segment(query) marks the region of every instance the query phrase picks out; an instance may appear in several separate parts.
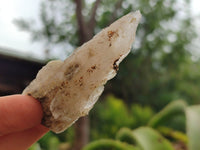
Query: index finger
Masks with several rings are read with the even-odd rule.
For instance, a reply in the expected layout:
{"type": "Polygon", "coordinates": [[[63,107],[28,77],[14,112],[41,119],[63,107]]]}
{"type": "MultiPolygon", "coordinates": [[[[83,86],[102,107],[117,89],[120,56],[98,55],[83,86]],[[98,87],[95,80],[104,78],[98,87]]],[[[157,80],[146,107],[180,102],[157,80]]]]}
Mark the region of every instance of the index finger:
{"type": "Polygon", "coordinates": [[[12,132],[16,132],[28,129],[33,127],[41,123],[42,115],[43,117],[42,108],[39,102],[33,98],[29,96],[21,95],[11,95],[13,96],[0,97],[0,135],[4,135],[12,132]]]}

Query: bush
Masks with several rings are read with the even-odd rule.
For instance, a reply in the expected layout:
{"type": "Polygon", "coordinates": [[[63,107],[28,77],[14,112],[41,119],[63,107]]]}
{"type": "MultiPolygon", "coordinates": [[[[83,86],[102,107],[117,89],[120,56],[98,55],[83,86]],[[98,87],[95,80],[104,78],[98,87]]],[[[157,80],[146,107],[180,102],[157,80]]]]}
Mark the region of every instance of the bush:
{"type": "MultiPolygon", "coordinates": [[[[150,126],[142,127],[133,130],[125,128],[123,128],[118,132],[116,137],[116,141],[109,140],[103,139],[105,140],[98,140],[86,146],[85,150],[89,150],[112,149],[118,149],[114,143],[120,143],[119,145],[123,144],[124,142],[128,144],[133,146],[133,148],[145,150],[175,150],[176,148],[175,143],[181,143],[185,148],[188,147],[188,150],[199,150],[200,148],[199,137],[200,139],[200,131],[199,133],[200,127],[199,128],[200,120],[200,105],[192,106],[188,106],[184,101],[178,100],[180,101],[174,101],[166,106],[165,108],[158,113],[150,120],[148,124],[150,126]],[[173,118],[181,114],[186,115],[186,131],[187,135],[179,131],[176,131],[168,127],[163,127],[164,124],[171,121],[171,118],[173,118]],[[120,140],[121,142],[117,141],[120,140]]],[[[126,146],[122,149],[128,150],[126,146]]]]}
{"type": "Polygon", "coordinates": [[[108,138],[114,138],[117,131],[124,126],[129,127],[132,121],[132,117],[130,117],[127,106],[125,104],[121,99],[118,99],[112,96],[108,96],[102,103],[98,103],[95,107],[91,112],[90,114],[91,122],[91,139],[108,138]]]}

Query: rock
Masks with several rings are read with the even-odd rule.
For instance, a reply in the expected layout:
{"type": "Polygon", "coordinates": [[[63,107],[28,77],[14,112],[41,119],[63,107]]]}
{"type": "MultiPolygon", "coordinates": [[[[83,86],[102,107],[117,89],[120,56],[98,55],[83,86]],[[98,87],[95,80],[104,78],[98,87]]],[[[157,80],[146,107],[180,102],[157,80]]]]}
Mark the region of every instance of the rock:
{"type": "Polygon", "coordinates": [[[133,41],[134,41],[136,29],[141,17],[140,11],[136,11],[128,14],[115,22],[108,27],[104,29],[89,41],[80,47],[70,56],[64,61],[57,60],[50,62],[39,71],[36,77],[22,93],[26,95],[30,95],[41,102],[43,109],[44,115],[42,123],[44,125],[54,132],[59,133],[63,131],[73,124],[79,117],[87,115],[90,110],[98,99],[104,89],[104,84],[109,80],[115,76],[118,70],[119,63],[127,56],[130,51],[133,41]]]}

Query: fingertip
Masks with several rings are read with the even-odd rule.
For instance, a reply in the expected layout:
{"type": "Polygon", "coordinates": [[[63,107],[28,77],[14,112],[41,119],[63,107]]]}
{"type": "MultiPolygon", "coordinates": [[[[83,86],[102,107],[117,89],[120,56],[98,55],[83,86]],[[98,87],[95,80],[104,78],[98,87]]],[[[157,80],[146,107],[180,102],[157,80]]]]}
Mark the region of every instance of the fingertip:
{"type": "Polygon", "coordinates": [[[30,96],[24,95],[11,95],[13,96],[0,97],[0,123],[1,121],[0,128],[0,133],[2,134],[6,134],[11,132],[15,132],[31,128],[41,123],[41,120],[43,115],[42,108],[39,101],[30,96]]]}
{"type": "Polygon", "coordinates": [[[8,134],[1,137],[0,138],[0,149],[13,150],[13,149],[18,150],[23,150],[27,149],[35,142],[40,139],[43,135],[49,131],[49,129],[40,124],[32,128],[19,132],[8,134]]]}
{"type": "Polygon", "coordinates": [[[46,132],[50,131],[50,129],[41,124],[37,126],[38,132],[43,133],[48,133],[46,132]]]}
{"type": "Polygon", "coordinates": [[[39,121],[40,123],[43,116],[43,112],[42,107],[39,101],[32,97],[27,95],[15,95],[19,97],[20,100],[21,98],[20,102],[21,102],[23,106],[21,106],[25,108],[23,108],[26,112],[26,113],[31,115],[33,120],[34,121],[38,122],[39,121]]]}

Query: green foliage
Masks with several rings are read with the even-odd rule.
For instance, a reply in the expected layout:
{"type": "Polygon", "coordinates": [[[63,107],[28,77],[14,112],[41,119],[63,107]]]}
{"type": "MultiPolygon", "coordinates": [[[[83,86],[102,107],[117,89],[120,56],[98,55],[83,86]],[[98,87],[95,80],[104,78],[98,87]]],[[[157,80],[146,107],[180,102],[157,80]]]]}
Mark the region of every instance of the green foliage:
{"type": "Polygon", "coordinates": [[[171,144],[170,144],[168,140],[167,140],[156,131],[148,127],[140,127],[140,128],[133,130],[133,131],[127,128],[124,128],[120,129],[116,136],[117,140],[119,140],[123,142],[125,142],[129,144],[135,145],[139,145],[141,149],[146,150],[164,150],[164,149],[168,150],[173,149],[171,144]]]}
{"type": "MultiPolygon", "coordinates": [[[[98,106],[100,113],[96,116],[96,120],[92,120],[92,124],[96,126],[92,128],[91,140],[99,139],[93,142],[92,142],[85,147],[84,150],[112,150],[152,150],[174,150],[173,144],[177,142],[181,142],[183,146],[188,146],[189,150],[196,150],[200,148],[200,144],[197,140],[200,138],[199,129],[199,125],[200,121],[199,117],[200,113],[200,105],[193,106],[189,106],[183,101],[179,100],[173,101],[164,108],[159,112],[152,117],[150,114],[151,119],[146,119],[150,121],[144,126],[142,125],[138,128],[130,128],[134,117],[126,106],[123,101],[112,96],[108,96],[106,101],[98,106]],[[186,134],[168,126],[165,122],[170,122],[174,123],[173,119],[180,115],[181,113],[184,117],[186,114],[186,120],[187,130],[186,134]],[[99,121],[99,116],[104,117],[107,122],[102,123],[102,121],[98,127],[99,121]],[[127,122],[126,127],[124,127],[123,119],[128,119],[127,122]],[[107,137],[114,138],[114,135],[116,140],[106,139],[107,137]],[[121,115],[119,110],[123,110],[121,115]],[[122,119],[120,124],[119,118],[122,118],[122,119]],[[117,129],[113,131],[111,128],[117,129]],[[100,141],[99,138],[104,138],[100,141]]],[[[63,149],[70,149],[70,143],[61,143],[59,139],[63,139],[64,142],[64,136],[59,135],[59,138],[55,136],[52,132],[49,132],[37,143],[32,146],[30,150],[47,150],[63,149]]],[[[148,107],[142,107],[138,105],[132,105],[131,109],[135,108],[135,114],[140,114],[144,108],[148,113],[153,111],[148,107]]],[[[66,134],[65,132],[62,134],[66,134]]]]}
{"type": "Polygon", "coordinates": [[[138,143],[143,150],[174,150],[174,149],[171,143],[167,140],[161,135],[156,131],[151,128],[147,127],[141,127],[133,131],[133,134],[138,143]]]}
{"type": "Polygon", "coordinates": [[[187,133],[189,141],[188,145],[189,149],[190,150],[196,150],[200,149],[200,141],[199,143],[200,135],[199,129],[200,119],[200,105],[195,105],[197,106],[191,106],[186,109],[187,125],[187,133]]]}
{"type": "MultiPolygon", "coordinates": [[[[139,0],[141,1],[124,2],[125,9],[132,5],[132,10],[140,9],[143,15],[143,19],[137,31],[137,42],[134,47],[135,51],[131,54],[126,59],[120,66],[119,72],[116,78],[110,83],[113,86],[108,86],[107,89],[131,103],[132,102],[136,102],[152,106],[158,110],[159,110],[173,99],[183,98],[184,99],[195,95],[194,101],[200,98],[196,93],[196,89],[184,93],[183,88],[196,87],[194,83],[190,82],[187,77],[181,78],[181,73],[184,68],[189,68],[196,65],[187,62],[191,60],[189,50],[187,45],[190,43],[195,36],[191,22],[190,16],[186,16],[183,18],[179,18],[179,11],[183,11],[181,9],[185,9],[185,11],[190,11],[185,8],[181,8],[178,12],[175,8],[177,2],[172,0],[153,1],[139,0]],[[186,84],[189,86],[183,86],[179,84],[186,84]]],[[[192,77],[199,81],[198,76],[193,74],[192,77]]],[[[187,74],[190,74],[189,70],[187,74]]]]}
{"type": "MultiPolygon", "coordinates": [[[[181,101],[177,101],[176,103],[174,102],[165,107],[162,112],[167,111],[171,111],[171,114],[170,112],[166,113],[157,113],[160,114],[159,117],[156,118],[158,119],[156,122],[162,123],[163,119],[164,117],[167,121],[170,118],[165,115],[168,114],[167,116],[169,116],[169,114],[174,117],[177,113],[174,114],[174,112],[183,113],[186,115],[186,127],[187,139],[183,134],[179,132],[175,132],[169,129],[167,129],[165,128],[164,134],[170,134],[173,138],[178,139],[183,142],[188,142],[188,149],[191,150],[196,150],[200,148],[200,144],[198,140],[200,138],[199,129],[199,125],[200,121],[199,117],[200,113],[200,105],[197,105],[185,107],[188,106],[181,101]],[[176,107],[178,111],[174,111],[176,110],[176,107]],[[173,108],[174,109],[169,109],[169,108],[173,108]],[[162,121],[158,121],[161,120],[162,120],[162,121]]],[[[163,128],[161,130],[163,133],[163,128]]],[[[160,125],[162,125],[161,123],[160,125]]],[[[159,126],[158,124],[157,126],[159,126]]]]}
{"type": "Polygon", "coordinates": [[[112,150],[110,149],[117,150],[174,150],[171,143],[156,131],[154,129],[147,127],[142,127],[132,131],[127,129],[124,129],[119,132],[121,132],[120,135],[118,134],[119,139],[123,141],[122,142],[106,139],[98,140],[91,143],[86,146],[83,150],[112,150]],[[129,142],[126,144],[124,143],[129,142]]]}
{"type": "Polygon", "coordinates": [[[49,146],[48,147],[50,138],[54,137],[53,133],[51,132],[49,132],[45,134],[38,142],[40,145],[42,149],[47,149],[49,146]]]}
{"type": "Polygon", "coordinates": [[[59,144],[60,144],[60,142],[57,137],[53,136],[55,137],[51,137],[48,141],[48,148],[46,149],[51,150],[56,150],[57,149],[59,144]]]}
{"type": "MultiPolygon", "coordinates": [[[[176,142],[181,142],[184,146],[188,145],[189,150],[195,150],[200,149],[200,144],[198,140],[200,138],[199,125],[200,121],[199,117],[200,113],[200,105],[193,106],[189,106],[188,108],[187,104],[183,101],[179,100],[178,101],[172,102],[157,114],[155,116],[150,122],[149,125],[153,126],[155,129],[151,128],[150,126],[142,127],[133,130],[126,128],[124,128],[120,129],[116,136],[117,141],[116,142],[119,140],[126,143],[134,146],[139,149],[146,150],[175,150],[175,147],[173,147],[173,143],[176,142]],[[169,118],[175,117],[181,113],[186,116],[187,131],[187,135],[179,131],[177,131],[171,128],[163,126],[163,122],[167,121],[171,121],[171,119],[169,118]]],[[[106,148],[115,149],[114,145],[110,144],[109,141],[105,140],[102,145],[101,140],[98,140],[94,142],[85,147],[90,147],[91,150],[96,149],[102,149],[106,148]]]]}
{"type": "Polygon", "coordinates": [[[131,128],[135,128],[141,126],[147,125],[150,119],[153,117],[154,113],[152,109],[150,107],[146,106],[142,107],[141,105],[137,104],[132,104],[131,106],[130,113],[131,117],[132,115],[133,121],[131,125],[131,128]]]}
{"type": "MultiPolygon", "coordinates": [[[[66,150],[66,147],[71,147],[69,146],[73,143],[74,137],[74,128],[73,126],[69,128],[68,127],[68,131],[67,129],[66,131],[59,134],[54,134],[56,133],[50,132],[46,133],[38,142],[38,143],[40,146],[42,150],[55,150],[59,148],[57,147],[65,147],[66,150]],[[67,144],[66,142],[67,140],[67,144]]],[[[33,150],[35,150],[34,148],[33,150]]],[[[34,146],[35,148],[35,145],[34,146]]]]}
{"type": "Polygon", "coordinates": [[[90,114],[91,120],[91,135],[92,139],[105,138],[114,138],[117,131],[124,126],[129,126],[129,125],[132,121],[131,117],[129,117],[128,110],[126,106],[123,101],[112,96],[108,96],[103,103],[99,103],[98,106],[97,104],[90,114]]]}
{"type": "Polygon", "coordinates": [[[183,143],[187,144],[188,140],[188,138],[185,133],[179,131],[173,130],[174,129],[167,127],[161,126],[157,128],[157,129],[160,133],[166,137],[176,141],[179,141],[183,143]]]}
{"type": "Polygon", "coordinates": [[[39,143],[35,143],[27,150],[41,150],[39,143]]]}
{"type": "Polygon", "coordinates": [[[91,139],[94,140],[101,138],[114,138],[117,132],[123,127],[127,127],[133,129],[138,127],[147,125],[148,123],[152,118],[154,114],[154,111],[148,106],[142,106],[138,104],[133,104],[128,107],[126,106],[125,101],[124,101],[113,96],[108,96],[104,99],[102,99],[102,102],[96,104],[94,108],[90,113],[91,125],[91,139]]]}
{"type": "Polygon", "coordinates": [[[109,139],[104,139],[96,141],[95,141],[91,143],[82,149],[85,150],[141,150],[131,145],[124,143],[122,143],[122,142],[109,139]]]}
{"type": "Polygon", "coordinates": [[[174,74],[174,76],[176,76],[178,84],[176,86],[178,87],[176,88],[180,90],[180,95],[186,99],[188,104],[194,104],[198,103],[199,91],[198,87],[199,89],[200,80],[198,78],[200,75],[199,67],[200,65],[199,61],[196,62],[192,61],[188,61],[188,64],[185,64],[181,66],[180,73],[178,74],[174,74]],[[189,82],[182,82],[183,80],[189,82]]]}
{"type": "Polygon", "coordinates": [[[61,133],[57,134],[55,134],[59,139],[61,142],[66,142],[66,141],[70,143],[73,143],[74,137],[74,126],[69,127],[66,131],[65,131],[61,133]]]}
{"type": "Polygon", "coordinates": [[[50,150],[56,150],[57,149],[59,144],[60,144],[60,141],[57,136],[56,136],[51,132],[47,132],[49,133],[45,134],[45,136],[38,141],[39,145],[40,143],[41,149],[50,150]]]}
{"type": "Polygon", "coordinates": [[[132,133],[131,129],[127,128],[122,128],[117,132],[116,136],[116,140],[117,140],[128,143],[129,144],[136,144],[136,142],[132,133]]]}
{"type": "Polygon", "coordinates": [[[98,27],[100,28],[104,28],[108,25],[108,21],[109,22],[112,15],[113,14],[109,11],[107,11],[103,13],[98,24],[98,27]]]}
{"type": "Polygon", "coordinates": [[[158,113],[150,120],[149,125],[150,126],[154,128],[155,128],[167,122],[168,122],[172,121],[170,119],[174,117],[172,116],[176,116],[180,114],[184,114],[185,109],[187,105],[184,101],[180,100],[175,100],[177,101],[174,101],[168,105],[161,111],[158,113]]]}
{"type": "Polygon", "coordinates": [[[200,148],[200,144],[197,139],[199,139],[200,138],[199,129],[199,125],[200,121],[199,117],[200,113],[200,107],[199,105],[189,106],[182,101],[175,101],[177,102],[173,102],[167,106],[152,119],[149,124],[150,125],[154,127],[157,127],[159,131],[165,135],[165,136],[169,136],[184,143],[188,143],[188,146],[189,150],[196,150],[200,148]],[[180,114],[181,113],[186,116],[186,129],[187,137],[182,133],[178,131],[173,131],[172,129],[164,127],[158,127],[163,125],[163,122],[168,121],[170,121],[170,118],[180,114]]]}

